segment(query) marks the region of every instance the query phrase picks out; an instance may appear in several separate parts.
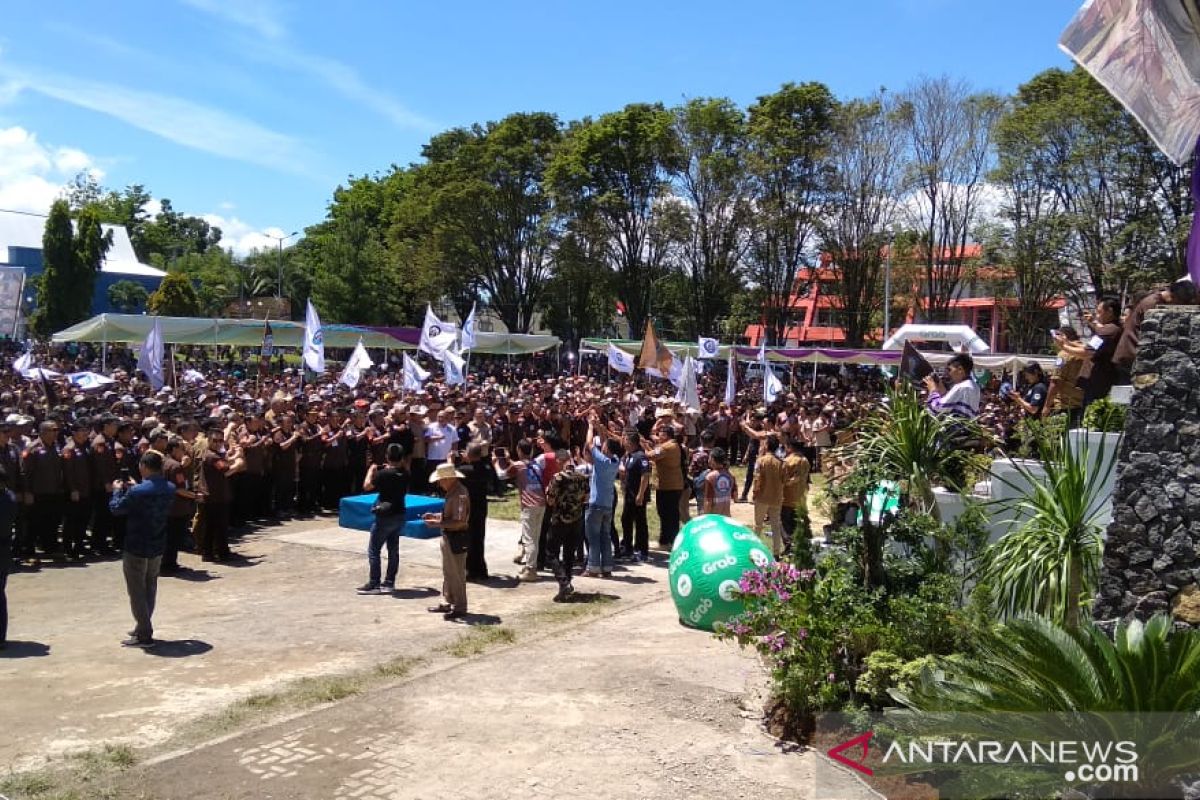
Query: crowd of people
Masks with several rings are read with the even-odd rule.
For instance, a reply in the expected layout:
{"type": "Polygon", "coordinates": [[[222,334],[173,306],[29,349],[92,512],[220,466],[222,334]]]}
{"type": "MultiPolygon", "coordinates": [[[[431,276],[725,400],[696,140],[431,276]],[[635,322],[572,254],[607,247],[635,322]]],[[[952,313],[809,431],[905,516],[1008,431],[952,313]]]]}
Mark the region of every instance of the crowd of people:
{"type": "MultiPolygon", "coordinates": [[[[0,481],[6,502],[0,501],[0,597],[9,567],[36,568],[43,559],[94,559],[128,551],[130,517],[120,512],[122,492],[145,480],[146,467],[174,490],[166,507],[159,572],[166,576],[186,567],[178,554],[191,550],[202,562],[231,560],[230,531],[245,525],[337,511],[342,497],[378,491],[364,594],[392,589],[397,575],[397,546],[407,494],[439,493],[447,497],[444,510],[426,521],[444,530],[445,603],[430,608],[458,620],[467,612],[466,582],[490,579],[484,551],[489,497],[514,488],[520,503],[519,580],[534,581],[544,569],[554,570],[561,600],[570,597],[576,560],[588,577],[609,577],[617,560],[645,561],[650,555],[648,509],[652,498],[659,525],[659,546],[668,549],[690,513],[729,513],[732,503],[753,501],[756,529],[769,532],[775,553],[786,552],[806,503],[810,472],[823,470],[827,450],[851,436],[854,422],[867,414],[886,413],[881,399],[892,377],[875,368],[834,367],[792,378],[772,405],[763,404],[761,381],[742,378],[733,404],[724,403],[725,369],[706,370],[699,378],[700,409],[683,408],[667,381],[614,375],[599,362],[585,360],[574,373],[557,371],[552,359],[477,359],[465,387],[432,379],[418,392],[405,392],[394,364],[370,371],[352,390],[328,375],[313,383],[280,363],[261,373],[254,355],[198,350],[174,373],[191,377],[156,391],[132,369],[132,354],[114,349],[105,356],[114,382],[91,392],[13,372],[0,379],[0,481]],[[748,467],[740,488],[730,466],[748,467]]],[[[1136,349],[1136,324],[1155,303],[1188,302],[1196,297],[1191,284],[1177,284],[1139,305],[1121,328],[1119,303],[1102,298],[1084,339],[1068,327],[1056,332],[1059,363],[1050,376],[1034,361],[1011,383],[1002,375],[978,375],[969,356],[959,355],[926,386],[932,411],[976,418],[1000,443],[1011,442],[1020,419],[1059,413],[1076,415],[1086,404],[1107,394],[1136,349]]],[[[99,354],[88,346],[75,344],[34,349],[37,365],[62,372],[99,368],[99,354]]]]}

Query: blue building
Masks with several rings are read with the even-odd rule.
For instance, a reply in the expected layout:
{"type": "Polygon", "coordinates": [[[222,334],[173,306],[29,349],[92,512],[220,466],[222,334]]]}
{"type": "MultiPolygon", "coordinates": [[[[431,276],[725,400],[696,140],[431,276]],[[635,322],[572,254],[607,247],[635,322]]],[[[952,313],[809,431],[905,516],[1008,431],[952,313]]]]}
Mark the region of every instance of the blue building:
{"type": "MultiPolygon", "coordinates": [[[[37,299],[31,280],[43,272],[42,242],[46,217],[39,215],[0,211],[0,338],[24,338],[25,316],[32,311],[37,299]]],[[[126,229],[122,226],[106,225],[102,228],[112,234],[112,242],[96,281],[92,302],[92,313],[128,313],[112,306],[108,299],[108,288],[120,281],[131,281],[144,287],[148,293],[155,292],[166,272],[139,262],[126,229]]]]}

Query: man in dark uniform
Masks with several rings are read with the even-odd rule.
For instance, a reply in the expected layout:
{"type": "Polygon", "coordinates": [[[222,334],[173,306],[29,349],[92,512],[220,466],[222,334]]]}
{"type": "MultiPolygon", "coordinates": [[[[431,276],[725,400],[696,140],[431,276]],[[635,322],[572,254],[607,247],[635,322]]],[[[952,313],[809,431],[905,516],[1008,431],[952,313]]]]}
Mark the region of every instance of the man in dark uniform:
{"type": "Polygon", "coordinates": [[[320,492],[321,466],[324,446],[323,437],[324,433],[319,423],[319,412],[315,406],[309,406],[306,411],[305,421],[299,426],[300,442],[298,507],[301,514],[311,514],[319,511],[321,499],[320,492]]]}
{"type": "Polygon", "coordinates": [[[44,421],[39,425],[39,438],[28,447],[22,456],[22,471],[26,484],[25,503],[29,510],[29,532],[40,549],[47,554],[59,552],[58,535],[63,511],[65,486],[62,461],[58,444],[59,426],[56,422],[44,421]]]}
{"type": "Polygon", "coordinates": [[[106,414],[97,420],[96,432],[90,442],[90,453],[92,464],[91,474],[93,482],[91,497],[93,504],[93,523],[91,547],[93,554],[107,552],[109,548],[109,539],[113,534],[113,520],[109,506],[114,482],[118,479],[119,471],[115,448],[118,420],[114,415],[106,414]]]}
{"type": "MultiPolygon", "coordinates": [[[[114,447],[118,473],[118,480],[131,480],[135,482],[140,481],[140,454],[136,441],[134,423],[126,418],[117,422],[116,440],[114,447]]],[[[112,537],[114,549],[122,553],[124,546],[124,538],[127,519],[113,514],[112,518],[112,537]]]]}
{"type": "Polygon", "coordinates": [[[330,418],[322,421],[325,432],[323,436],[324,448],[322,456],[322,468],[321,482],[323,489],[321,505],[328,510],[337,511],[341,500],[348,492],[349,463],[346,439],[349,433],[349,423],[344,409],[336,409],[330,418]]]}
{"type": "Polygon", "coordinates": [[[296,428],[292,412],[283,412],[277,419],[278,426],[272,434],[273,442],[271,464],[275,512],[277,516],[282,516],[291,512],[294,506],[296,491],[296,480],[300,435],[296,428]]]}
{"type": "Polygon", "coordinates": [[[27,541],[24,529],[27,521],[24,514],[25,508],[21,502],[24,495],[24,482],[21,473],[21,446],[13,439],[15,425],[14,416],[0,419],[0,466],[8,476],[7,485],[17,500],[15,513],[16,517],[13,526],[13,556],[21,558],[31,555],[31,551],[22,550],[27,541]]]}
{"type": "Polygon", "coordinates": [[[362,493],[369,458],[367,437],[370,431],[367,425],[367,419],[365,409],[357,405],[366,401],[358,401],[351,415],[351,420],[346,433],[346,453],[349,464],[349,483],[348,490],[351,495],[357,495],[362,493]]]}
{"type": "Polygon", "coordinates": [[[91,460],[89,453],[91,427],[87,420],[81,418],[70,425],[71,437],[62,450],[64,480],[67,497],[63,527],[63,542],[68,557],[75,558],[82,557],[87,526],[92,513],[92,492],[93,484],[91,460]]]}
{"type": "Polygon", "coordinates": [[[183,460],[187,458],[188,446],[182,438],[172,436],[167,440],[166,455],[163,461],[163,475],[176,490],[167,517],[166,542],[160,568],[160,574],[172,574],[179,570],[178,553],[189,536],[191,520],[195,512],[195,495],[188,477],[189,469],[183,466],[183,460]]]}
{"type": "Polygon", "coordinates": [[[243,426],[239,429],[237,443],[240,448],[245,465],[244,470],[231,478],[232,491],[234,504],[231,510],[232,524],[236,527],[250,520],[261,518],[264,479],[266,467],[265,437],[260,416],[253,412],[248,412],[243,426]]]}

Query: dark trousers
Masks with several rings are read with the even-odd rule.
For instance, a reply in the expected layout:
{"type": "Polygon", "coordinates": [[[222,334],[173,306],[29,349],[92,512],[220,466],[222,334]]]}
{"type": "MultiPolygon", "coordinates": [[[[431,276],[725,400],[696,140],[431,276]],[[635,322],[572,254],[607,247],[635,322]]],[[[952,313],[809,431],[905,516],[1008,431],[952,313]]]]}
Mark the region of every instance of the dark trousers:
{"type": "Polygon", "coordinates": [[[178,568],[178,553],[183,547],[190,533],[191,518],[186,516],[174,516],[167,519],[165,548],[161,563],[161,570],[172,570],[178,568]]]}
{"type": "Polygon", "coordinates": [[[622,509],[621,520],[623,534],[622,539],[622,550],[628,555],[635,551],[644,555],[648,554],[649,544],[649,537],[646,505],[638,506],[633,497],[626,496],[622,509]]]}
{"type": "Polygon", "coordinates": [[[230,521],[233,526],[239,526],[251,518],[249,509],[253,492],[250,475],[243,472],[230,477],[230,490],[232,494],[232,500],[230,504],[230,521]]]}
{"type": "Polygon", "coordinates": [[[753,440],[748,451],[748,464],[746,478],[741,491],[740,498],[743,502],[747,500],[748,494],[752,486],[757,458],[758,452],[757,442],[753,440]]]}
{"type": "Polygon", "coordinates": [[[430,494],[428,479],[430,473],[427,469],[427,460],[423,458],[412,457],[410,461],[410,469],[413,483],[412,494],[426,495],[430,494]]]}
{"type": "Polygon", "coordinates": [[[538,549],[538,553],[536,567],[539,571],[545,569],[547,564],[547,547],[548,535],[550,524],[550,511],[548,507],[547,510],[543,515],[539,534],[538,549]]]}
{"type": "Polygon", "coordinates": [[[486,497],[483,503],[472,501],[468,524],[469,542],[466,563],[466,571],[468,578],[477,579],[487,578],[489,574],[485,556],[485,544],[487,513],[486,497]]]}
{"type": "Polygon", "coordinates": [[[385,546],[387,551],[387,567],[382,582],[394,587],[399,565],[399,539],[405,523],[405,518],[403,513],[386,516],[376,516],[371,529],[368,550],[369,578],[368,583],[373,586],[378,586],[381,581],[381,555],[385,546]]]}
{"type": "Polygon", "coordinates": [[[580,546],[583,532],[583,518],[573,522],[550,524],[547,540],[547,564],[554,574],[561,589],[571,584],[576,552],[580,546]]]}
{"type": "Polygon", "coordinates": [[[277,514],[283,514],[289,512],[294,508],[296,492],[296,481],[293,473],[275,473],[274,478],[274,509],[277,514]]]}
{"type": "Polygon", "coordinates": [[[338,510],[342,499],[349,493],[349,473],[347,466],[334,469],[322,469],[323,504],[326,509],[338,510]]]}
{"type": "Polygon", "coordinates": [[[792,546],[797,524],[797,515],[795,506],[785,506],[781,507],[781,514],[783,545],[785,551],[790,551],[792,546]]]}
{"type": "Polygon", "coordinates": [[[204,509],[204,527],[203,556],[211,559],[228,557],[230,553],[228,542],[229,522],[229,505],[225,503],[206,502],[204,509]]]}
{"type": "Polygon", "coordinates": [[[656,510],[660,520],[660,528],[659,544],[669,551],[680,528],[680,503],[682,490],[657,490],[656,495],[656,510]]]}
{"type": "Polygon", "coordinates": [[[42,551],[48,553],[57,551],[59,547],[58,541],[59,529],[64,509],[64,497],[60,493],[50,495],[35,495],[29,514],[30,534],[37,545],[42,551]]]}
{"type": "Polygon", "coordinates": [[[91,547],[94,552],[106,549],[113,532],[113,519],[109,505],[112,497],[111,493],[97,492],[92,501],[92,524],[91,547]]]}
{"type": "Polygon", "coordinates": [[[63,526],[63,541],[65,549],[70,553],[77,554],[82,550],[87,531],[88,522],[92,514],[92,503],[90,498],[84,497],[77,501],[69,501],[66,507],[63,526]]]}
{"type": "Polygon", "coordinates": [[[301,466],[298,499],[299,512],[306,514],[318,511],[321,500],[320,493],[321,470],[317,467],[305,467],[301,466]]]}

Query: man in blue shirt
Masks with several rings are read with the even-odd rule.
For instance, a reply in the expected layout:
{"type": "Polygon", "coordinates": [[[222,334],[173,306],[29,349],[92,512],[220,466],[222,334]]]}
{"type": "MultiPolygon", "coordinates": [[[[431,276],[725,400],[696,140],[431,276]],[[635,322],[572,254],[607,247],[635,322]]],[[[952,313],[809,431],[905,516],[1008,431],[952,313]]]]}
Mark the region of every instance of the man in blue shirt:
{"type": "Polygon", "coordinates": [[[607,435],[602,447],[596,447],[595,431],[600,419],[594,410],[589,416],[589,425],[583,453],[585,460],[592,464],[588,505],[585,514],[585,535],[588,547],[587,564],[584,576],[611,577],[614,566],[614,556],[610,530],[613,520],[614,487],[623,450],[619,441],[607,435]]]}
{"type": "Polygon", "coordinates": [[[163,456],[152,449],[141,456],[139,466],[142,482],[123,481],[117,484],[110,506],[113,515],[127,518],[123,550],[123,569],[131,610],[137,626],[121,644],[127,647],[149,648],[154,645],[151,618],[155,607],[158,575],[166,543],[167,518],[176,489],[163,474],[163,456]]]}

